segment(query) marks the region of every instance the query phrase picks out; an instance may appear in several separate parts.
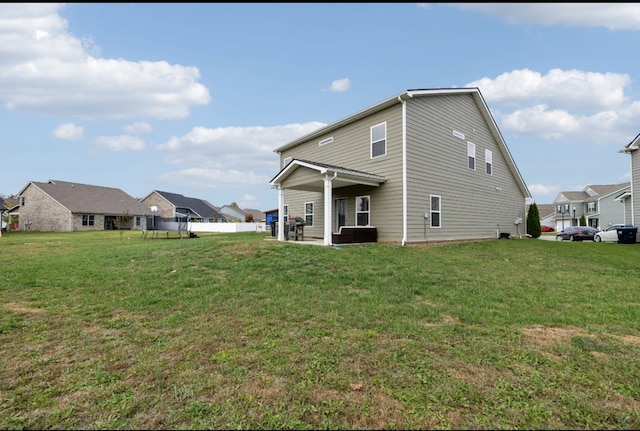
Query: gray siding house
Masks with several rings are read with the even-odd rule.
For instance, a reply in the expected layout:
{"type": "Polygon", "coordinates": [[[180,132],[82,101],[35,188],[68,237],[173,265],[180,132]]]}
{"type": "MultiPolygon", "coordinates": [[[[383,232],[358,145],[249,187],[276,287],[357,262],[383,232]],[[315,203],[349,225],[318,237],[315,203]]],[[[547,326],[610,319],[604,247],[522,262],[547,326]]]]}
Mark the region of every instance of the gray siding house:
{"type": "Polygon", "coordinates": [[[217,211],[214,206],[205,200],[191,197],[186,197],[180,194],[154,190],[141,200],[144,205],[155,210],[153,215],[161,218],[178,220],[179,219],[188,219],[192,222],[215,222],[224,220],[224,216],[217,211]]]}
{"type": "Polygon", "coordinates": [[[588,185],[581,191],[568,191],[560,192],[553,201],[556,208],[556,227],[559,232],[566,227],[579,225],[580,218],[584,215],[587,225],[600,229],[604,229],[614,224],[628,224],[630,220],[625,210],[625,198],[630,191],[632,185],[628,182],[618,184],[598,185],[588,185]]]}
{"type": "MultiPolygon", "coordinates": [[[[269,183],[279,191],[279,227],[293,216],[305,219],[304,237],[322,238],[325,245],[331,245],[344,227],[375,227],[378,241],[401,244],[459,240],[499,238],[501,234],[526,235],[525,219],[526,201],[532,197],[478,88],[408,90],[275,149],[280,158],[281,169],[269,183]]],[[[284,229],[278,229],[278,240],[284,240],[284,229]]]]}
{"type": "Polygon", "coordinates": [[[639,226],[640,224],[640,193],[638,192],[640,185],[640,152],[638,152],[640,145],[640,134],[638,134],[629,144],[618,152],[629,154],[630,158],[630,164],[631,180],[629,193],[622,194],[618,197],[625,204],[625,213],[626,217],[625,224],[639,226]]]}
{"type": "Polygon", "coordinates": [[[119,189],[54,180],[46,182],[30,182],[18,193],[19,228],[23,230],[44,231],[74,231],[124,229],[140,229],[144,222],[144,216],[149,214],[150,210],[138,200],[119,189]]]}

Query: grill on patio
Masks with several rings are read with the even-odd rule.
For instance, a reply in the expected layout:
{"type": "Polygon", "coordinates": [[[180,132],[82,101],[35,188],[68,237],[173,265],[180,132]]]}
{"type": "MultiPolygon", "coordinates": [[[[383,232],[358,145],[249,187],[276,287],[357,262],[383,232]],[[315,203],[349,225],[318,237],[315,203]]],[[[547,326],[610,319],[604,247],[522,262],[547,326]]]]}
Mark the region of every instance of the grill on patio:
{"type": "Polygon", "coordinates": [[[285,223],[285,232],[284,230],[286,240],[292,239],[296,241],[303,241],[304,237],[304,227],[306,223],[304,219],[300,217],[289,217],[288,223],[285,223]]]}

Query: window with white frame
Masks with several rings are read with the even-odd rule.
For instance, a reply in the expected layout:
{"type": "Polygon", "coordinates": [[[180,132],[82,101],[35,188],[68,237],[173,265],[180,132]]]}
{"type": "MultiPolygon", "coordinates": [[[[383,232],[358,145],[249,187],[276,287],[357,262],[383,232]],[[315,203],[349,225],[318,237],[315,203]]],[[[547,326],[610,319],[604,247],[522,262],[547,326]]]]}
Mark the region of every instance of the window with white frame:
{"type": "Polygon", "coordinates": [[[82,225],[85,226],[94,226],[94,215],[83,214],[82,217],[82,225]]]}
{"type": "Polygon", "coordinates": [[[288,208],[288,204],[284,204],[286,205],[283,205],[283,213],[285,222],[288,221],[289,212],[288,208]]]}
{"type": "Polygon", "coordinates": [[[371,134],[371,158],[374,158],[386,155],[386,122],[371,127],[370,136],[371,134]]]}
{"type": "Polygon", "coordinates": [[[356,199],[356,226],[369,226],[370,220],[370,196],[357,196],[356,199]]]}
{"type": "Polygon", "coordinates": [[[469,169],[475,170],[475,166],[476,148],[475,144],[471,142],[468,142],[468,165],[469,169]]]}
{"type": "Polygon", "coordinates": [[[485,158],[486,174],[491,175],[492,175],[492,151],[488,149],[485,149],[485,158]]]}
{"type": "Polygon", "coordinates": [[[304,207],[304,217],[306,226],[313,226],[314,218],[314,202],[305,202],[304,207]]]}
{"type": "Polygon", "coordinates": [[[430,224],[432,228],[441,228],[441,196],[437,195],[430,195],[430,224]]]}
{"type": "Polygon", "coordinates": [[[587,212],[596,212],[597,210],[597,203],[595,202],[588,202],[587,205],[587,212]]]}

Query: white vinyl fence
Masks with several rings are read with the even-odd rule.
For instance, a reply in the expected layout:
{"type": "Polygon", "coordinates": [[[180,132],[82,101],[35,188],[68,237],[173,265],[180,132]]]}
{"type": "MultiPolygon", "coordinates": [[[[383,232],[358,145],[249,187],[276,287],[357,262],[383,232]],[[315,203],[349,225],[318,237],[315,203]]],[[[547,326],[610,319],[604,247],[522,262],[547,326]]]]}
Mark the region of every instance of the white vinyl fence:
{"type": "Polygon", "coordinates": [[[187,231],[196,233],[199,232],[217,232],[221,233],[242,232],[267,232],[267,227],[266,223],[250,223],[246,222],[242,223],[222,222],[223,223],[188,222],[187,231]]]}

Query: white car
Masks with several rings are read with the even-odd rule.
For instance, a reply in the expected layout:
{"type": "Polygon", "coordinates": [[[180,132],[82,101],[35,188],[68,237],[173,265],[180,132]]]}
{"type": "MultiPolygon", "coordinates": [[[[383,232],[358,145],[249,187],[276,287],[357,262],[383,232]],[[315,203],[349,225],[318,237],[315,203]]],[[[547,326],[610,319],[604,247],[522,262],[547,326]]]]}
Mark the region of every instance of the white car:
{"type": "Polygon", "coordinates": [[[623,224],[615,224],[610,226],[605,229],[598,232],[594,236],[594,242],[618,242],[619,239],[617,229],[626,226],[623,224]]]}

